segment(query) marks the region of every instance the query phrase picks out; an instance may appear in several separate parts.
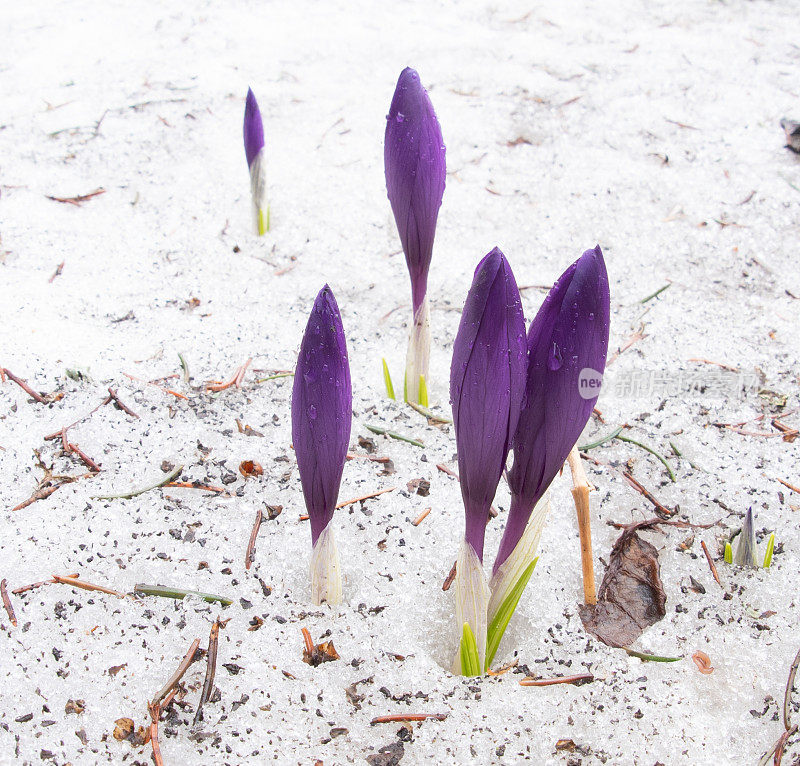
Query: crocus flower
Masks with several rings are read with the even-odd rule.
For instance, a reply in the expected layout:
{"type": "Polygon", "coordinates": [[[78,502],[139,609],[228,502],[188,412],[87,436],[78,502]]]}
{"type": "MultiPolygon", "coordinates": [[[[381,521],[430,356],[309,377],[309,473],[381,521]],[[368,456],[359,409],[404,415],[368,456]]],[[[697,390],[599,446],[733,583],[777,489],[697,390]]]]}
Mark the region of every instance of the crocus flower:
{"type": "Polygon", "coordinates": [[[427,283],[437,220],[445,186],[445,149],[439,124],[429,97],[415,69],[407,68],[400,74],[387,118],[384,152],[387,191],[396,222],[412,284],[413,327],[406,362],[406,400],[428,405],[424,382],[427,378],[430,344],[429,314],[426,297],[427,283]],[[424,383],[420,395],[420,376],[424,383]]]}
{"type": "Polygon", "coordinates": [[[266,184],[264,150],[264,138],[262,117],[255,97],[251,89],[248,89],[246,100],[243,128],[244,145],[251,181],[251,194],[255,227],[257,234],[262,235],[269,230],[269,209],[266,203],[266,184]]]}
{"type": "Polygon", "coordinates": [[[547,511],[546,491],[582,432],[596,402],[606,360],[609,330],[610,304],[608,278],[600,246],[586,252],[564,272],[550,291],[530,327],[527,338],[528,362],[525,395],[513,443],[514,462],[508,478],[512,496],[508,519],[493,569],[490,619],[508,594],[519,574],[532,561],[547,511]]]}
{"type": "Polygon", "coordinates": [[[456,608],[457,625],[468,623],[475,637],[482,669],[485,656],[487,611],[489,592],[482,566],[485,528],[489,512],[517,424],[525,382],[526,356],[523,313],[518,288],[509,264],[500,250],[495,248],[478,265],[466,300],[454,345],[451,369],[450,391],[457,448],[460,483],[465,509],[465,536],[457,559],[456,608]]]}
{"type": "Polygon", "coordinates": [[[311,569],[312,598],[316,605],[325,601],[334,605],[341,600],[341,581],[338,558],[331,524],[348,447],[352,415],[351,379],[345,339],[339,310],[331,289],[326,284],[316,298],[303,338],[294,376],[292,400],[292,436],[306,506],[310,522],[313,551],[311,569]]]}

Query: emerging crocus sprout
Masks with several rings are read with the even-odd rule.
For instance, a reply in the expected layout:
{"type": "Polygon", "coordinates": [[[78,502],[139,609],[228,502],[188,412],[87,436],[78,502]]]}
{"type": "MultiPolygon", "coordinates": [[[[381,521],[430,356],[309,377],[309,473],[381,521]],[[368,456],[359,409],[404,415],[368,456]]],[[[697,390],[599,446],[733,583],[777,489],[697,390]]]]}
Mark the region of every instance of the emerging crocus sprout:
{"type": "MultiPolygon", "coordinates": [[[[429,97],[415,69],[407,68],[400,74],[387,118],[384,151],[386,185],[410,276],[412,289],[413,323],[407,354],[405,377],[405,401],[428,406],[427,385],[430,349],[430,332],[427,283],[437,220],[445,186],[445,149],[439,124],[429,97]]],[[[384,373],[389,395],[394,398],[390,378],[384,361],[384,373]]]]}
{"type": "Polygon", "coordinates": [[[255,97],[251,89],[248,89],[246,100],[243,128],[244,145],[251,181],[251,194],[255,232],[261,237],[270,227],[270,212],[266,200],[266,182],[264,148],[264,137],[262,117],[255,97]]]}
{"type": "Polygon", "coordinates": [[[756,543],[752,508],[749,508],[740,532],[735,537],[736,544],[734,550],[730,542],[726,542],[724,555],[724,559],[727,563],[745,567],[757,567],[770,568],[772,559],[775,541],[775,533],[771,534],[768,540],[762,565],[758,563],[756,543]]]}
{"type": "Polygon", "coordinates": [[[608,279],[600,247],[585,252],[556,282],[529,328],[526,347],[519,353],[515,344],[525,337],[512,328],[524,320],[510,267],[497,249],[481,262],[468,296],[454,348],[451,389],[467,534],[457,562],[456,616],[463,633],[457,661],[463,674],[475,675],[489,666],[536,563],[536,550],[550,506],[547,491],[584,428],[597,399],[607,353],[610,311],[608,279]],[[486,513],[494,494],[509,446],[513,446],[514,462],[508,477],[511,493],[511,508],[487,590],[481,564],[486,513]],[[503,273],[506,287],[506,304],[492,303],[486,285],[492,279],[498,281],[503,273]],[[519,384],[513,359],[521,359],[523,383],[519,384]],[[507,425],[512,442],[503,444],[501,434],[507,425]],[[487,426],[494,421],[494,432],[487,426]]]}
{"type": "Polygon", "coordinates": [[[351,379],[344,333],[339,310],[331,289],[326,284],[316,298],[302,341],[294,377],[292,400],[292,437],[306,506],[310,522],[313,548],[310,573],[312,602],[317,603],[339,604],[342,592],[339,559],[331,523],[336,503],[350,436],[352,413],[351,379]]]}
{"type": "Polygon", "coordinates": [[[500,250],[495,248],[478,265],[464,307],[454,346],[451,368],[450,393],[456,439],[461,491],[465,509],[465,536],[458,553],[455,586],[457,626],[463,628],[462,647],[454,662],[454,670],[470,676],[482,672],[486,661],[487,621],[490,593],[483,567],[484,534],[490,507],[505,465],[512,438],[516,430],[525,383],[526,358],[524,317],[518,288],[509,264],[500,250]]]}

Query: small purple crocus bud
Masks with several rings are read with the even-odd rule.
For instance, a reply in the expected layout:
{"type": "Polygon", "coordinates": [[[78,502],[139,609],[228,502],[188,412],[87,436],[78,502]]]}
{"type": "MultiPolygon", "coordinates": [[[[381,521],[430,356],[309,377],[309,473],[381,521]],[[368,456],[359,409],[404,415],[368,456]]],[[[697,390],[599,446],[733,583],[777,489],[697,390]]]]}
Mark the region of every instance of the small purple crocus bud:
{"type": "Polygon", "coordinates": [[[303,338],[294,376],[292,400],[292,437],[306,506],[310,521],[313,551],[311,577],[313,602],[338,603],[341,599],[341,582],[338,561],[331,525],[348,447],[352,416],[351,378],[344,333],[339,310],[331,289],[326,284],[316,298],[303,338]]]}
{"type": "Polygon", "coordinates": [[[466,300],[453,350],[450,387],[462,495],[465,508],[465,535],[457,561],[456,598],[456,620],[458,627],[468,622],[476,639],[481,668],[485,660],[489,591],[482,565],[485,529],[491,504],[504,468],[513,435],[516,430],[525,382],[526,357],[524,318],[518,288],[509,264],[500,250],[496,247],[478,265],[466,300]]]}
{"type": "Polygon", "coordinates": [[[512,495],[510,511],[493,570],[495,576],[522,538],[533,509],[539,502],[563,464],[584,428],[598,397],[607,354],[610,314],[609,282],[601,249],[597,247],[587,251],[562,274],[545,299],[528,332],[528,368],[524,401],[513,442],[514,462],[508,477],[512,495]]]}
{"type": "Polygon", "coordinates": [[[430,342],[429,317],[426,298],[427,282],[438,215],[445,187],[445,148],[440,127],[430,99],[415,70],[407,68],[400,74],[387,118],[384,152],[386,185],[411,280],[414,327],[411,335],[406,364],[406,400],[427,405],[427,389],[423,380],[427,379],[430,342]],[[422,396],[420,392],[420,375],[423,379],[422,396]]]}
{"type": "Polygon", "coordinates": [[[243,127],[244,146],[251,179],[251,192],[255,229],[258,234],[262,235],[269,230],[269,209],[266,202],[266,184],[264,150],[264,138],[262,117],[255,97],[251,89],[248,89],[246,100],[243,127]]]}

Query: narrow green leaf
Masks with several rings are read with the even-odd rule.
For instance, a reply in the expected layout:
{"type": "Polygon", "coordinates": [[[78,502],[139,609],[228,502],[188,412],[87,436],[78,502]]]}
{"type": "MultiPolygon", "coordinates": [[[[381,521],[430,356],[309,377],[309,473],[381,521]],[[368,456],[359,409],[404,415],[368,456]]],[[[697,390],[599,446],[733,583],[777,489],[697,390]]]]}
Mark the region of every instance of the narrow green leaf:
{"type": "Polygon", "coordinates": [[[624,425],[617,428],[609,434],[595,441],[578,447],[579,451],[588,451],[597,447],[617,437],[625,427],[624,425]]]}
{"type": "Polygon", "coordinates": [[[369,424],[364,424],[365,428],[375,434],[382,435],[408,443],[418,447],[424,447],[425,445],[421,442],[388,429],[382,427],[369,424]]]}
{"type": "Polygon", "coordinates": [[[623,647],[624,651],[630,656],[636,657],[644,661],[661,662],[667,662],[665,663],[680,661],[683,657],[658,656],[623,647]]]}
{"type": "Polygon", "coordinates": [[[489,668],[506,629],[538,561],[538,556],[524,571],[513,587],[493,618],[488,628],[487,635],[486,668],[489,668]]]}
{"type": "Polygon", "coordinates": [[[258,213],[258,235],[263,236],[268,228],[268,224],[266,224],[263,209],[259,208],[258,213]]]}
{"type": "Polygon", "coordinates": [[[387,395],[390,399],[395,400],[395,395],[392,381],[391,377],[386,360],[383,357],[382,361],[384,379],[387,395]]]}
{"type": "Polygon", "coordinates": [[[481,674],[479,658],[476,640],[474,635],[468,623],[466,621],[463,625],[460,647],[461,673],[465,676],[476,676],[481,674]]]}
{"type": "Polygon", "coordinates": [[[224,606],[232,605],[233,600],[229,598],[213,594],[179,588],[168,587],[158,585],[136,584],[134,588],[134,594],[164,597],[180,600],[188,596],[196,596],[208,602],[218,602],[224,606]]]}
{"type": "Polygon", "coordinates": [[[776,534],[772,533],[769,538],[765,555],[763,564],[763,568],[768,568],[770,567],[773,555],[775,540],[775,535],[776,534]]]}
{"type": "Polygon", "coordinates": [[[424,407],[428,408],[428,396],[426,383],[424,375],[419,375],[419,400],[418,404],[424,407]]]}
{"type": "Polygon", "coordinates": [[[733,556],[732,549],[730,542],[726,542],[725,546],[724,555],[724,559],[725,563],[732,564],[733,560],[733,556]]]}

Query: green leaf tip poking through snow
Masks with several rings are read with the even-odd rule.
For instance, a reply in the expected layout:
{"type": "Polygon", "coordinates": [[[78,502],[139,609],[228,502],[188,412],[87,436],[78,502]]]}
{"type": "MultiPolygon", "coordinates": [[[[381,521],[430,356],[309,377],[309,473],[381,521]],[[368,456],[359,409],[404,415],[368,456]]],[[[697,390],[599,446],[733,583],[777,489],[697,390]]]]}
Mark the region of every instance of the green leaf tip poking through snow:
{"type": "Polygon", "coordinates": [[[767,546],[763,563],[763,568],[769,568],[771,564],[773,555],[775,540],[775,535],[776,534],[772,533],[769,538],[767,546]]]}
{"type": "Polygon", "coordinates": [[[732,548],[730,542],[726,542],[725,545],[724,555],[724,559],[725,563],[732,564],[733,560],[732,548]]]}
{"type": "Polygon", "coordinates": [[[475,637],[469,625],[466,621],[463,625],[460,647],[461,671],[463,676],[477,676],[481,674],[480,661],[475,637]]]}
{"type": "Polygon", "coordinates": [[[383,370],[383,374],[387,395],[390,399],[395,400],[395,394],[391,377],[386,360],[383,357],[382,362],[383,370]]]}
{"type": "Polygon", "coordinates": [[[424,407],[428,408],[428,396],[426,383],[424,375],[419,375],[419,399],[418,404],[424,407]]]}
{"type": "Polygon", "coordinates": [[[506,629],[538,561],[538,556],[529,564],[497,611],[488,628],[487,635],[486,668],[489,668],[506,629]]]}

